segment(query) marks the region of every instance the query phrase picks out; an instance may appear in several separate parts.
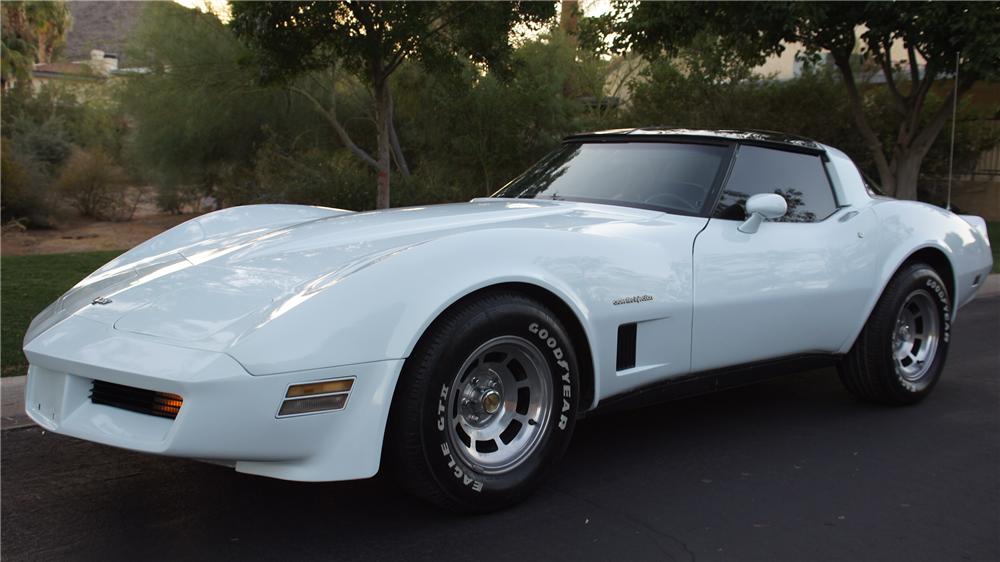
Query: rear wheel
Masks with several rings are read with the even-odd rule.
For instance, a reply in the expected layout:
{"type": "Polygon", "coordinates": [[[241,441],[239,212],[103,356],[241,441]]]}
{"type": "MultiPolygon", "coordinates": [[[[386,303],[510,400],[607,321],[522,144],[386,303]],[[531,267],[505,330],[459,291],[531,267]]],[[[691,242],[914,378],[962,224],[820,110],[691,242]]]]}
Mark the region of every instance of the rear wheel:
{"type": "Polygon", "coordinates": [[[897,273],[889,283],[860,335],[840,367],[840,376],[847,389],[857,396],[867,401],[889,404],[912,404],[926,397],[939,379],[947,354],[950,332],[950,301],[946,286],[938,274],[928,265],[919,263],[908,266],[897,273]]]}
{"type": "Polygon", "coordinates": [[[577,365],[573,346],[558,318],[542,304],[519,293],[498,290],[459,304],[435,322],[407,361],[396,391],[390,419],[388,450],[400,483],[420,497],[452,510],[479,512],[499,509],[525,498],[567,449],[577,413],[578,388],[577,365]]]}

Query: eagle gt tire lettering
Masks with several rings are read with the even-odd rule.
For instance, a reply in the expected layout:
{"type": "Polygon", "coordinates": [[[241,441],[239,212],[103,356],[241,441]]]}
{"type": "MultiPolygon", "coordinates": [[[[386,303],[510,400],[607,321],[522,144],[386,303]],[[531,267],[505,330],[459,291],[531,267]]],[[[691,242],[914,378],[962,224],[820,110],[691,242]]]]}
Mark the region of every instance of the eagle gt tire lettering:
{"type": "Polygon", "coordinates": [[[398,481],[416,495],[450,510],[469,512],[493,511],[520,501],[536,487],[564,453],[570,440],[578,410],[579,389],[578,366],[575,350],[562,323],[545,305],[518,292],[494,291],[462,301],[443,313],[428,329],[405,364],[395,395],[389,423],[387,452],[398,481]]]}

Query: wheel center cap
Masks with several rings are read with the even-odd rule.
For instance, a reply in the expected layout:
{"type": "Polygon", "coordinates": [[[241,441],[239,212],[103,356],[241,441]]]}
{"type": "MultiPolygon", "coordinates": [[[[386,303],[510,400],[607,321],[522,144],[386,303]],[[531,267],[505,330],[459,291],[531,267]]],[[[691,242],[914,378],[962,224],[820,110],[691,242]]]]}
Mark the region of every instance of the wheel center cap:
{"type": "Polygon", "coordinates": [[[495,390],[489,390],[482,395],[481,404],[484,411],[488,414],[494,414],[500,407],[502,400],[501,395],[495,390]]]}

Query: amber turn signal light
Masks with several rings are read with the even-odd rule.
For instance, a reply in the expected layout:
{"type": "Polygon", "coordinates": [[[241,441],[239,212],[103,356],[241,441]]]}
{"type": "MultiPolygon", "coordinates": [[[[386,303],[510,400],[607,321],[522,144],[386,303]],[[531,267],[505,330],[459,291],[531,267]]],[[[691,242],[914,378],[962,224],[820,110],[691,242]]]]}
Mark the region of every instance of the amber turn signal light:
{"type": "Polygon", "coordinates": [[[350,391],[353,384],[353,379],[343,379],[339,380],[293,385],[289,387],[286,393],[286,398],[302,397],[316,395],[350,391]]]}
{"type": "Polygon", "coordinates": [[[175,394],[157,392],[154,397],[152,408],[155,412],[168,415],[170,418],[176,417],[183,403],[183,398],[175,394]]]}
{"type": "Polygon", "coordinates": [[[282,403],[277,416],[282,417],[339,410],[345,407],[354,382],[354,378],[350,378],[291,385],[286,391],[285,398],[282,403]]]}

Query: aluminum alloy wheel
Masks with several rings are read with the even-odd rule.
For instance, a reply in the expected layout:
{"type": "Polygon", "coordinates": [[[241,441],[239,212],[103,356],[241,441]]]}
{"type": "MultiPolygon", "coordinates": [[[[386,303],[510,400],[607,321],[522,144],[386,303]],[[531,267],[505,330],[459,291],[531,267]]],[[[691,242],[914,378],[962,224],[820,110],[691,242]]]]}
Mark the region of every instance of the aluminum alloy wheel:
{"type": "Polygon", "coordinates": [[[907,382],[914,383],[920,380],[929,370],[934,360],[940,337],[940,325],[938,309],[933,295],[924,289],[918,289],[908,295],[898,314],[892,336],[892,352],[896,373],[907,382]]]}
{"type": "Polygon", "coordinates": [[[497,474],[512,470],[530,456],[544,435],[551,418],[553,384],[550,367],[538,349],[525,339],[514,336],[502,336],[484,343],[465,360],[450,386],[448,401],[449,447],[471,466],[484,473],[497,474]]]}

